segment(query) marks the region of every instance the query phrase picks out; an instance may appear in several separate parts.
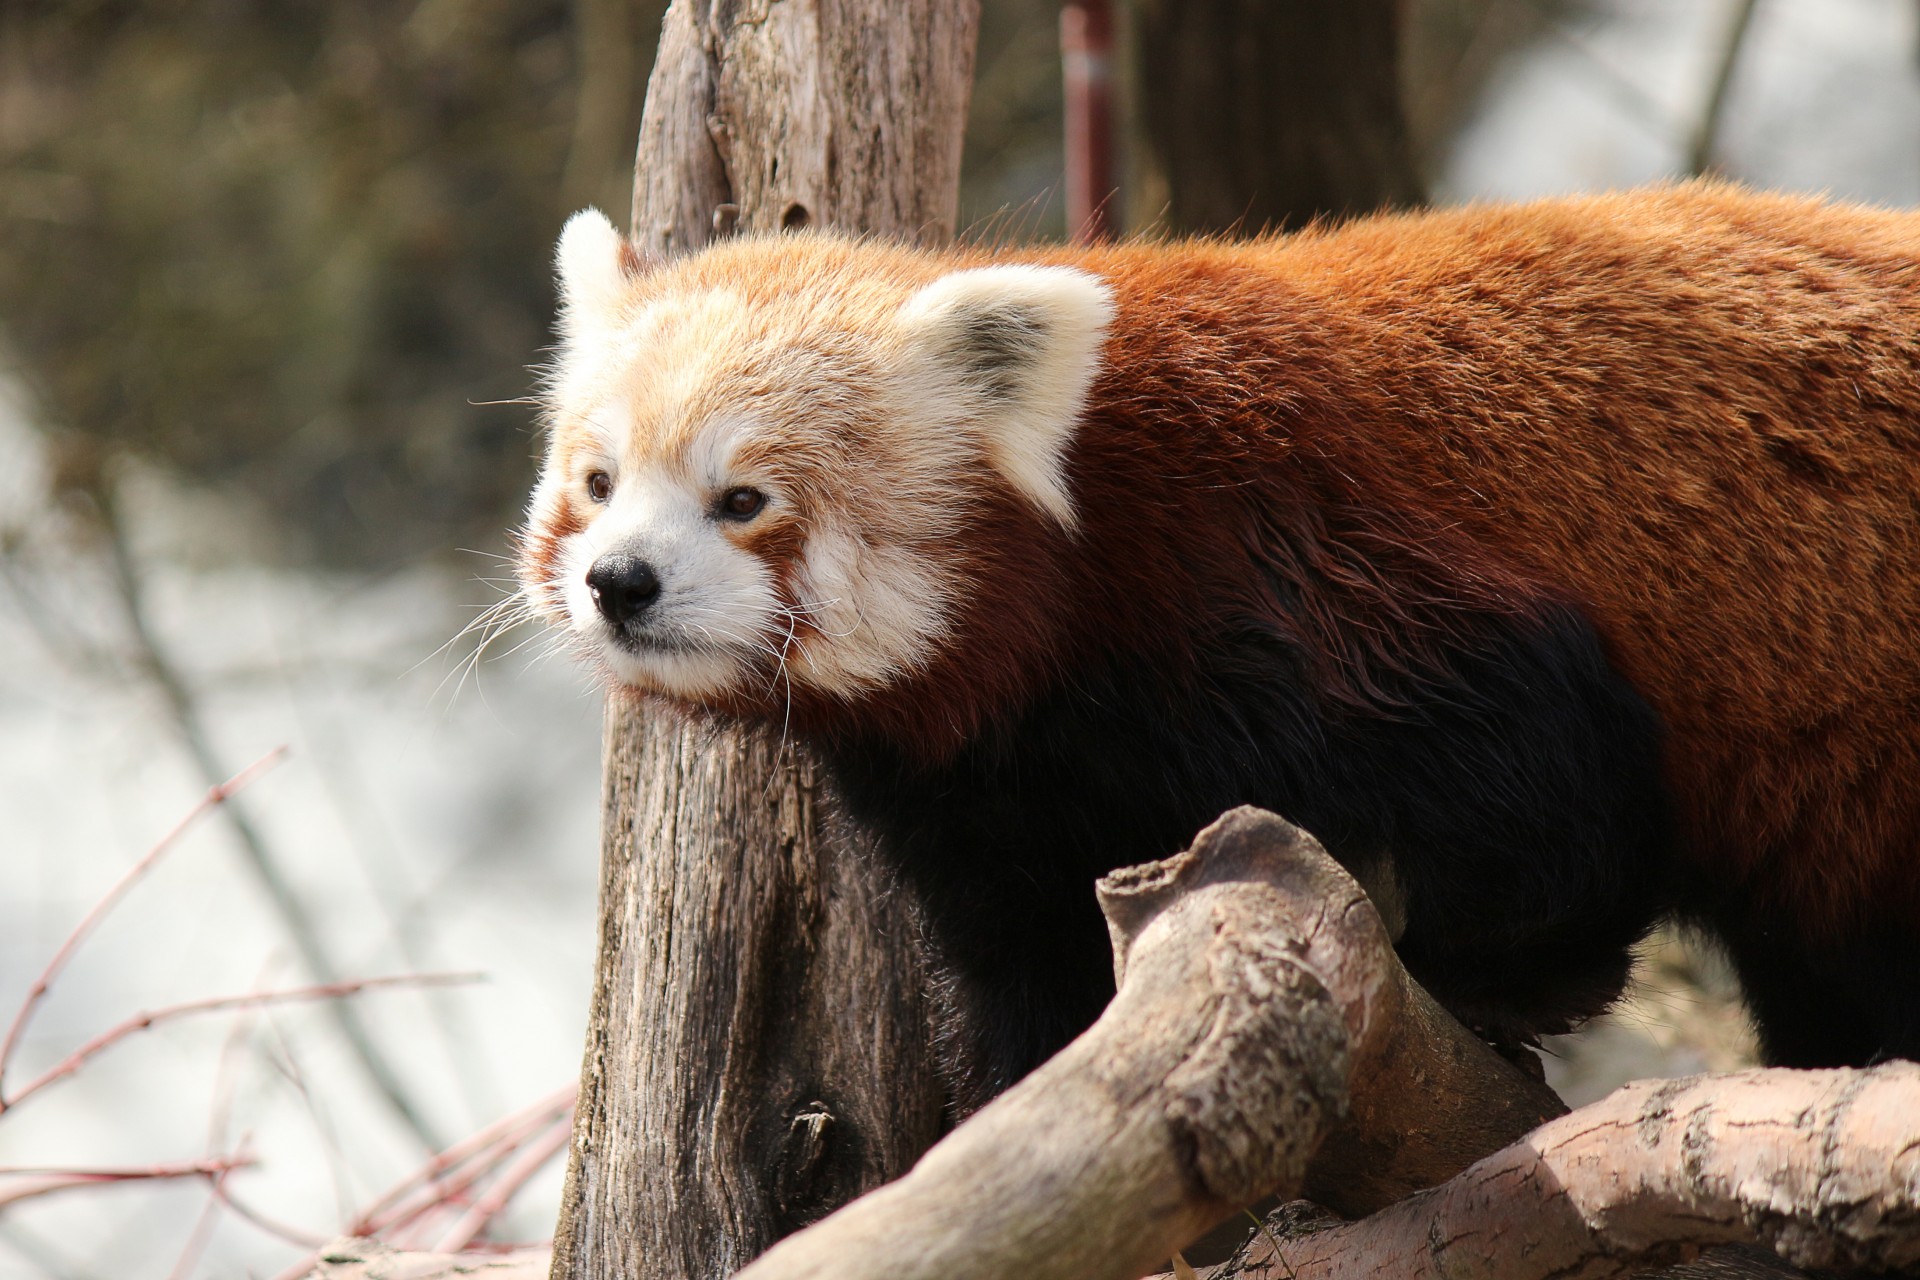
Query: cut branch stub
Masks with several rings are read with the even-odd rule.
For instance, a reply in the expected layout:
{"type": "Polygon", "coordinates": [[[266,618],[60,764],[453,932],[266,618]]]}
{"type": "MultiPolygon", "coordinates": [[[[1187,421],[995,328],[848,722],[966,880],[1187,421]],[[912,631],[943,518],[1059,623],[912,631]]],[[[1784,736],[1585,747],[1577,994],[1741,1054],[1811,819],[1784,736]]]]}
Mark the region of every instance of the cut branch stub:
{"type": "Polygon", "coordinates": [[[1308,834],[1268,813],[1243,807],[1230,812],[1199,834],[1190,850],[1158,862],[1119,869],[1095,887],[1113,942],[1116,979],[1124,993],[1136,953],[1161,932],[1196,928],[1188,913],[1205,908],[1211,937],[1204,956],[1213,1017],[1205,1036],[1167,1078],[1166,1118],[1199,1186],[1229,1207],[1251,1204],[1273,1190],[1274,1168],[1303,1167],[1329,1126],[1345,1117],[1350,1053],[1382,984],[1392,982],[1391,965],[1367,963],[1348,973],[1337,995],[1322,985],[1321,969],[1343,969],[1342,956],[1392,957],[1385,930],[1360,887],[1308,834]]]}
{"type": "MultiPolygon", "coordinates": [[[[1390,945],[1387,929],[1358,882],[1330,858],[1311,835],[1262,810],[1243,808],[1229,812],[1199,835],[1190,851],[1162,861],[1114,872],[1098,886],[1121,975],[1136,944],[1161,910],[1210,885],[1253,880],[1269,886],[1269,894],[1235,896],[1235,904],[1277,913],[1267,920],[1243,922],[1235,938],[1276,939],[1306,957],[1344,1019],[1348,1059],[1340,1063],[1351,1084],[1345,1121],[1332,1129],[1308,1170],[1304,1190],[1310,1197],[1351,1217],[1367,1213],[1440,1182],[1567,1109],[1555,1093],[1507,1062],[1454,1020],[1407,974],[1390,945]]],[[[1277,1003],[1261,1014],[1272,1019],[1277,1003]]]]}
{"type": "Polygon", "coordinates": [[[1290,901],[1319,904],[1309,935],[1326,926],[1357,930],[1345,945],[1361,952],[1389,944],[1378,917],[1356,880],[1328,857],[1313,836],[1275,816],[1250,806],[1228,811],[1198,835],[1190,849],[1163,860],[1118,869],[1096,882],[1096,894],[1107,921],[1115,956],[1116,982],[1123,981],[1127,957],[1136,938],[1161,911],[1208,885],[1256,880],[1283,889],[1290,901]]]}

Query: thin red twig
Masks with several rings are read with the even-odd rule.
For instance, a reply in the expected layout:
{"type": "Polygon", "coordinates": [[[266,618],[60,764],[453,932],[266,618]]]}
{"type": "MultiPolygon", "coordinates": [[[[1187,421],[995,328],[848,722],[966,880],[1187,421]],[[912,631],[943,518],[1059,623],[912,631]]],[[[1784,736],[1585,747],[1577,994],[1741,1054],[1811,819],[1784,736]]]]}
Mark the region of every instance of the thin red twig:
{"type": "Polygon", "coordinates": [[[428,1237],[427,1222],[436,1212],[467,1207],[473,1188],[497,1171],[506,1160],[545,1130],[545,1121],[522,1113],[521,1123],[458,1165],[423,1185],[386,1214],[370,1221],[363,1233],[408,1247],[423,1247],[428,1237]]]}
{"type": "Polygon", "coordinates": [[[272,1043],[261,1045],[261,1057],[280,1079],[293,1089],[311,1123],[314,1135],[323,1148],[334,1199],[334,1218],[344,1222],[351,1214],[355,1192],[352,1188],[352,1160],[316,1098],[301,1068],[298,1053],[277,1021],[269,1016],[263,1021],[272,1043]]]}
{"type": "Polygon", "coordinates": [[[229,1175],[224,1171],[211,1176],[208,1180],[212,1193],[204,1204],[168,1276],[168,1280],[186,1280],[200,1259],[212,1237],[221,1206],[218,1189],[229,1175]]]}
{"type": "Polygon", "coordinates": [[[117,903],[199,819],[216,808],[284,758],[288,748],[281,745],[224,782],[210,788],[200,801],[119,878],[65,939],[30,988],[0,1044],[0,1112],[6,1108],[4,1077],[29,1022],[56,978],[82,942],[117,903]]]}
{"type": "Polygon", "coordinates": [[[38,1196],[75,1188],[138,1181],[166,1180],[193,1177],[217,1178],[235,1169],[253,1165],[256,1161],[248,1154],[213,1160],[203,1160],[180,1164],[121,1168],[65,1169],[50,1167],[0,1167],[0,1179],[20,1179],[14,1186],[0,1188],[0,1207],[38,1196]]]}
{"type": "Polygon", "coordinates": [[[406,974],[191,1001],[136,1014],[92,1038],[9,1097],[0,1097],[0,1116],[40,1090],[75,1071],[93,1057],[128,1036],[162,1022],[205,1013],[286,1003],[344,998],[372,988],[477,981],[482,975],[475,973],[448,973],[444,974],[406,974]]]}
{"type": "MultiPolygon", "coordinates": [[[[575,1083],[499,1120],[439,1153],[372,1201],[345,1230],[350,1236],[381,1236],[393,1244],[406,1243],[391,1237],[439,1210],[456,1205],[467,1206],[459,1222],[464,1223],[498,1194],[500,1207],[490,1208],[469,1234],[469,1242],[547,1159],[564,1146],[571,1129],[571,1113],[579,1089],[575,1083]],[[468,1206],[467,1193],[492,1173],[497,1179],[497,1186],[468,1206]],[[526,1151],[508,1164],[506,1159],[524,1147],[526,1151]]],[[[317,1248],[281,1273],[275,1280],[300,1280],[310,1274],[318,1258],[317,1248]]]]}
{"type": "Polygon", "coordinates": [[[487,1189],[441,1237],[434,1246],[436,1252],[457,1253],[469,1247],[495,1217],[500,1215],[514,1196],[556,1155],[565,1149],[571,1137],[571,1118],[563,1116],[551,1123],[549,1129],[503,1168],[487,1189]]]}
{"type": "MultiPolygon", "coordinates": [[[[174,1268],[173,1277],[184,1280],[211,1236],[211,1228],[219,1210],[223,1208],[250,1225],[290,1245],[305,1250],[318,1248],[328,1239],[267,1217],[232,1192],[227,1175],[208,1179],[209,1198],[195,1231],[191,1234],[174,1268]]],[[[235,1097],[230,1068],[239,1048],[251,1034],[254,1018],[237,1019],[223,1047],[214,1089],[213,1110],[209,1120],[208,1154],[227,1147],[226,1129],[235,1097]]],[[[247,1146],[250,1135],[243,1135],[240,1145],[247,1146]]]]}
{"type": "MultiPolygon", "coordinates": [[[[507,1141],[515,1148],[525,1140],[527,1129],[536,1129],[556,1115],[570,1113],[578,1094],[577,1081],[518,1111],[496,1121],[436,1155],[369,1204],[348,1230],[351,1235],[369,1235],[411,1217],[405,1204],[418,1189],[429,1191],[456,1169],[507,1141]]],[[[445,1198],[435,1195],[436,1202],[445,1198]]]]}
{"type": "Polygon", "coordinates": [[[249,1203],[238,1198],[226,1184],[226,1179],[215,1179],[211,1185],[213,1194],[225,1208],[263,1232],[296,1247],[311,1250],[317,1249],[332,1240],[332,1235],[322,1236],[267,1216],[249,1203]]]}

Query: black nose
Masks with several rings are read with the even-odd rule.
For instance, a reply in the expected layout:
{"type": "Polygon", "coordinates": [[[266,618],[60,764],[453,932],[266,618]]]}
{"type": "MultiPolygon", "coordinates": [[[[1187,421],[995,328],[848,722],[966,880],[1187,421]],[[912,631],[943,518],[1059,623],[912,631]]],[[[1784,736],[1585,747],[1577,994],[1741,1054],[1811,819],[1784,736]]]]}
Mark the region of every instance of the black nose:
{"type": "Polygon", "coordinates": [[[597,609],[607,621],[618,628],[639,618],[660,594],[660,582],[653,568],[644,561],[623,553],[610,553],[597,559],[587,573],[586,580],[597,609]]]}

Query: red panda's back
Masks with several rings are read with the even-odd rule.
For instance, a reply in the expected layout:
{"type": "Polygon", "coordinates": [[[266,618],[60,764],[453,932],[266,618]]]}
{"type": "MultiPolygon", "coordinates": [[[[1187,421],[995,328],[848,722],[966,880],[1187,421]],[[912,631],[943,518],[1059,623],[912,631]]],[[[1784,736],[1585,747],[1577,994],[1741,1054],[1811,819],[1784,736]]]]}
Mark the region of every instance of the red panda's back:
{"type": "Polygon", "coordinates": [[[1526,206],[1387,218],[1255,245],[1137,247],[1096,253],[1087,264],[1115,281],[1122,301],[1106,395],[1124,394],[1131,369],[1191,361],[1219,410],[1186,449],[1261,453],[1267,466],[1368,475],[1548,589],[1572,595],[1592,615],[1620,667],[1661,714],[1668,728],[1668,767],[1688,844],[1712,876],[1754,879],[1816,933],[1853,930],[1863,910],[1911,920],[1920,908],[1920,217],[1698,185],[1526,206]]]}

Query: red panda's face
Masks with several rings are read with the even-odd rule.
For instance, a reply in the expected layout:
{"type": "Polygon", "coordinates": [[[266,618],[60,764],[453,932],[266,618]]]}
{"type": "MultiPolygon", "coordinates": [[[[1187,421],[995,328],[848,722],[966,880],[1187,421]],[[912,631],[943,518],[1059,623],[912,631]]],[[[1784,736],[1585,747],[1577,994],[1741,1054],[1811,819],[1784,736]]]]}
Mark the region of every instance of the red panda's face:
{"type": "Polygon", "coordinates": [[[967,524],[988,493],[1012,491],[1066,530],[1075,522],[1062,459],[1094,369],[1109,307],[1105,285],[1079,271],[1027,265],[946,271],[929,255],[820,237],[737,242],[671,267],[642,270],[607,220],[590,212],[574,218],[561,242],[562,340],[548,403],[553,434],[524,535],[520,572],[529,600],[613,681],[693,703],[778,709],[795,686],[848,701],[910,675],[954,637],[958,602],[969,591],[967,524]]]}

